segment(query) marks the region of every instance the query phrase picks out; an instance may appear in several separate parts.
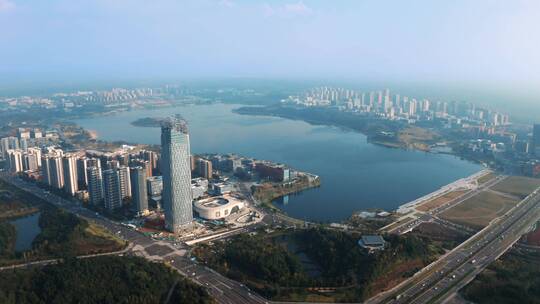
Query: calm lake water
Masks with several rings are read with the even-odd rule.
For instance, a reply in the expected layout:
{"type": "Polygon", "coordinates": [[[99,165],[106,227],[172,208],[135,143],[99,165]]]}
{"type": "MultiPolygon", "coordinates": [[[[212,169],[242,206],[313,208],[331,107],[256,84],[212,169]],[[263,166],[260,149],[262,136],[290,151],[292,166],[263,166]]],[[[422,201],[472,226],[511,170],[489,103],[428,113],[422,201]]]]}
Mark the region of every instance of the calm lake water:
{"type": "Polygon", "coordinates": [[[21,218],[9,222],[16,227],[17,234],[15,246],[15,251],[24,251],[28,250],[32,248],[32,242],[37,235],[42,231],[39,226],[39,222],[40,212],[21,218]]]}
{"type": "Polygon", "coordinates": [[[276,205],[292,216],[315,221],[338,221],[349,217],[354,211],[372,208],[394,209],[403,204],[435,190],[455,180],[472,174],[480,170],[481,166],[465,161],[453,156],[387,148],[368,143],[365,136],[356,132],[328,126],[314,126],[304,122],[273,117],[239,115],[230,111],[240,105],[213,104],[150,110],[138,110],[120,113],[116,115],[81,119],[74,121],[87,129],[97,131],[99,138],[105,140],[123,140],[135,143],[160,144],[160,128],[133,127],[130,123],[138,118],[149,117],[160,117],[180,113],[189,123],[192,153],[232,153],[284,163],[299,170],[314,173],[321,177],[322,187],[288,197],[286,204],[276,201],[276,205]]]}

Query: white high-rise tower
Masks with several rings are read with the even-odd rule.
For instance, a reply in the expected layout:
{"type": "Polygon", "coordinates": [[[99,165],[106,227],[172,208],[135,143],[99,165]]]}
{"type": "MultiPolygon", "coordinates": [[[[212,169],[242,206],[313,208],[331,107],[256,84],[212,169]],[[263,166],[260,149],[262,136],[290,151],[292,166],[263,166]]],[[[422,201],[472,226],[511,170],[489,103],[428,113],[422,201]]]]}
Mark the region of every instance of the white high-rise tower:
{"type": "Polygon", "coordinates": [[[179,232],[190,228],[193,221],[191,181],[190,156],[190,150],[189,137],[186,122],[177,118],[172,118],[162,124],[161,129],[161,167],[163,178],[163,206],[165,213],[165,223],[168,230],[174,232],[179,232]]]}

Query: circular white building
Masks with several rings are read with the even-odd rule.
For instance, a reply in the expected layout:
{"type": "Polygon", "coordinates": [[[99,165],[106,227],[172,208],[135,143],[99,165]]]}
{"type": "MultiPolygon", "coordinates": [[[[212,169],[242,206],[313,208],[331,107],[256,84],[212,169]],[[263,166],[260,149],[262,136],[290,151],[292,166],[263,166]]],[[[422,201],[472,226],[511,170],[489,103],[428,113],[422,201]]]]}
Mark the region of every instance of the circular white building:
{"type": "Polygon", "coordinates": [[[245,206],[244,202],[236,198],[229,195],[224,196],[214,197],[199,200],[194,203],[194,209],[198,216],[204,219],[210,220],[214,220],[221,219],[225,218],[231,214],[239,211],[245,206]]]}

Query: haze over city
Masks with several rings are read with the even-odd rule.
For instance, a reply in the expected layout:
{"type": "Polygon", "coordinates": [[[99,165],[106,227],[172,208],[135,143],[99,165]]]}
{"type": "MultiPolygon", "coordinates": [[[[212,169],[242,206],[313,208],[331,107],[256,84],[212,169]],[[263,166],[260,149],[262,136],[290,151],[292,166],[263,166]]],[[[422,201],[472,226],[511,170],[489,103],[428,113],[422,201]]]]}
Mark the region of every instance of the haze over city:
{"type": "Polygon", "coordinates": [[[540,17],[540,2],[533,0],[390,1],[386,0],[327,1],[317,0],[0,0],[0,303],[141,303],[254,304],[283,303],[451,304],[540,303],[540,17]]]}

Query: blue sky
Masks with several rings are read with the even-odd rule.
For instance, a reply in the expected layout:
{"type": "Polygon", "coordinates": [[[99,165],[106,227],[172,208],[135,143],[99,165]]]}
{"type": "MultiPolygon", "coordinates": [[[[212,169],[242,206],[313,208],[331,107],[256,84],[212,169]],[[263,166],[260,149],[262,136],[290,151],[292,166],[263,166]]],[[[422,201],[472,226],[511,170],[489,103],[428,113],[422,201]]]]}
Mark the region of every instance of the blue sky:
{"type": "Polygon", "coordinates": [[[379,81],[401,81],[493,84],[537,89],[540,79],[540,0],[406,0],[300,1],[194,0],[0,0],[0,81],[11,82],[35,80],[106,79],[237,77],[352,79],[379,81]]]}

